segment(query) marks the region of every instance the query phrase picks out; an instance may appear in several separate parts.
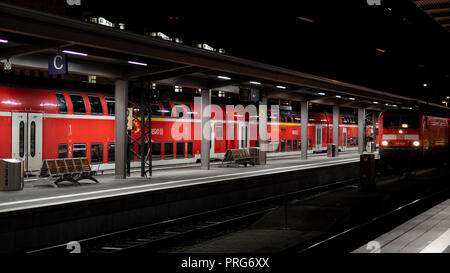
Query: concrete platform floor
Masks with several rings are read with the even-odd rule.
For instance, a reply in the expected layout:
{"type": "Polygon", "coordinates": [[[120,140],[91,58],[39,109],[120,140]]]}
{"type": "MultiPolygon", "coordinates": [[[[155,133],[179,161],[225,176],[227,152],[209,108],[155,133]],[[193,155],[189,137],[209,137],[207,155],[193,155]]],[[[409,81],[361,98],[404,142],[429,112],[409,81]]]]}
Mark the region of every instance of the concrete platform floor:
{"type": "MultiPolygon", "coordinates": [[[[402,224],[372,241],[371,246],[377,245],[380,253],[450,253],[450,199],[449,199],[402,224]]],[[[355,253],[369,253],[374,250],[370,245],[366,244],[352,252],[355,253]]]]}
{"type": "Polygon", "coordinates": [[[201,170],[199,164],[193,164],[182,166],[160,167],[155,169],[151,178],[141,178],[138,172],[133,172],[131,177],[125,180],[115,179],[113,175],[99,175],[95,177],[101,182],[97,184],[89,180],[80,181],[81,186],[75,186],[69,182],[62,182],[57,189],[44,184],[37,178],[26,178],[25,187],[22,191],[0,192],[0,213],[42,206],[52,205],[107,197],[124,195],[147,191],[152,191],[195,184],[207,183],[242,177],[250,177],[262,175],[269,173],[284,172],[301,169],[306,169],[338,164],[342,164],[359,161],[359,154],[352,152],[343,152],[336,158],[329,158],[324,154],[310,155],[308,161],[303,161],[297,156],[288,156],[277,159],[272,158],[267,161],[267,165],[251,166],[247,167],[239,166],[223,167],[220,163],[211,165],[211,170],[201,170]]]}

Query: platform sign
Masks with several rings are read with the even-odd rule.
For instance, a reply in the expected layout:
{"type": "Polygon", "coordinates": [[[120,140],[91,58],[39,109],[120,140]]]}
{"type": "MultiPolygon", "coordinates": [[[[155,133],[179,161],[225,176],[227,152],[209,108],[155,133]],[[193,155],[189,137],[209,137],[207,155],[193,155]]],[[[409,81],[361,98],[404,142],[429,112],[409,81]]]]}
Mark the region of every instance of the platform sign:
{"type": "Polygon", "coordinates": [[[68,68],[66,55],[62,54],[58,54],[54,56],[50,56],[48,62],[48,71],[49,75],[62,74],[67,74],[68,68]]]}

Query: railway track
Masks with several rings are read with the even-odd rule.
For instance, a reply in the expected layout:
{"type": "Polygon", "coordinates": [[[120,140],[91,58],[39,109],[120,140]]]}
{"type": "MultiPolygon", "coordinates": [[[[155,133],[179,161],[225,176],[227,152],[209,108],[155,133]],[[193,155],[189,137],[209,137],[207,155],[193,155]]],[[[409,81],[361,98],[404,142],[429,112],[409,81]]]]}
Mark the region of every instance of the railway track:
{"type": "MultiPolygon", "coordinates": [[[[179,242],[193,237],[231,228],[248,223],[261,217],[282,203],[293,199],[306,198],[320,194],[324,194],[344,188],[353,186],[360,180],[356,179],[337,182],[290,193],[266,198],[242,204],[170,220],[141,226],[88,238],[78,240],[71,244],[77,244],[79,252],[84,253],[121,253],[137,251],[144,248],[149,251],[155,251],[170,244],[175,241],[179,242]]],[[[70,244],[62,244],[28,251],[27,253],[70,253],[70,244]]]]}
{"type": "Polygon", "coordinates": [[[354,226],[336,234],[322,238],[309,245],[299,245],[285,251],[290,253],[295,252],[300,254],[319,253],[349,253],[368,242],[378,237],[399,225],[425,211],[437,205],[446,200],[450,197],[450,187],[448,187],[422,197],[400,206],[390,211],[358,225],[354,226]]]}

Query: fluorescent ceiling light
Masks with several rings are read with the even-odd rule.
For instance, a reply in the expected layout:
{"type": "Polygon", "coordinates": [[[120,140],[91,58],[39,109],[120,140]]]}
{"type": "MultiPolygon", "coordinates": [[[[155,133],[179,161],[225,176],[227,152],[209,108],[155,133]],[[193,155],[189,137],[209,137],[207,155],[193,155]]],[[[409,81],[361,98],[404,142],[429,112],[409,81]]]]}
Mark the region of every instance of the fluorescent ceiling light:
{"type": "Polygon", "coordinates": [[[260,85],[261,83],[260,82],[250,81],[250,84],[260,85]]]}
{"type": "Polygon", "coordinates": [[[312,23],[315,21],[311,19],[303,16],[299,16],[301,17],[296,17],[299,19],[303,21],[310,22],[308,23],[312,23]]]}
{"type": "Polygon", "coordinates": [[[231,78],[226,76],[216,76],[220,79],[229,80],[231,80],[231,78]]]}
{"type": "Polygon", "coordinates": [[[352,97],[348,99],[351,100],[353,101],[356,100],[356,99],[352,97]]]}
{"type": "Polygon", "coordinates": [[[4,44],[8,43],[8,40],[4,39],[0,39],[0,43],[6,43],[4,44]]]}
{"type": "Polygon", "coordinates": [[[89,54],[74,51],[66,50],[61,51],[64,53],[75,55],[83,56],[87,56],[89,54]]]}
{"type": "Polygon", "coordinates": [[[378,48],[375,49],[380,52],[385,53],[385,50],[378,48]]]}
{"type": "Polygon", "coordinates": [[[284,86],[276,86],[277,88],[282,89],[286,89],[286,87],[284,86]]]}
{"type": "Polygon", "coordinates": [[[322,92],[319,92],[316,94],[320,95],[325,96],[326,94],[322,92]]]}
{"type": "Polygon", "coordinates": [[[341,96],[340,95],[336,95],[336,98],[341,98],[341,96]]]}
{"type": "Polygon", "coordinates": [[[147,64],[146,63],[142,63],[133,61],[128,61],[129,64],[131,64],[143,66],[147,66],[147,64]]]}
{"type": "Polygon", "coordinates": [[[372,102],[375,104],[379,104],[380,103],[376,101],[372,102]]]}

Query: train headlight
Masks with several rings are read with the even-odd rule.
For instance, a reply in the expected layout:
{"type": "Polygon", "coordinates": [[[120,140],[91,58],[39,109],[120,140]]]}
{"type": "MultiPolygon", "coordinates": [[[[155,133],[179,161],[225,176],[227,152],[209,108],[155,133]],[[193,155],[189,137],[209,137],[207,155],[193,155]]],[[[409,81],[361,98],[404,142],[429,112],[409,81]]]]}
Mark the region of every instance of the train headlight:
{"type": "Polygon", "coordinates": [[[413,144],[416,148],[417,147],[420,145],[420,142],[418,141],[414,141],[413,144]]]}
{"type": "Polygon", "coordinates": [[[382,145],[385,146],[389,145],[388,144],[388,141],[382,141],[382,145]]]}

